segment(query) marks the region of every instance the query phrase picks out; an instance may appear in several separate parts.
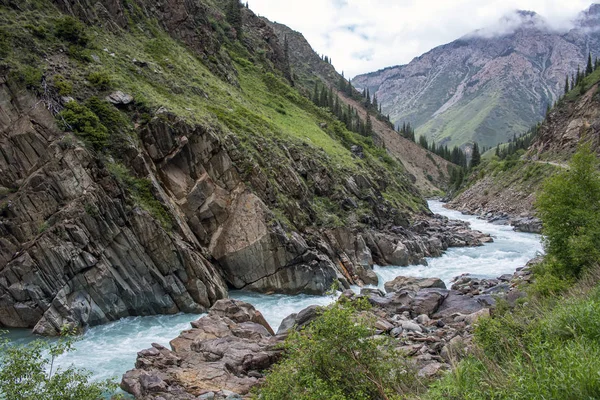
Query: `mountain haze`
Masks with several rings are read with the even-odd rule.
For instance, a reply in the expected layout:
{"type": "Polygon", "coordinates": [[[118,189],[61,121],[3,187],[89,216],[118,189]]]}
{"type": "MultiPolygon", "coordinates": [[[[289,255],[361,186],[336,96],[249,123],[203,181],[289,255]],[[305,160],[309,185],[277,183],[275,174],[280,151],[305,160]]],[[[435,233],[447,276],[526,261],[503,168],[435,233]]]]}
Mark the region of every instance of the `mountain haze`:
{"type": "Polygon", "coordinates": [[[371,94],[376,94],[385,114],[389,114],[393,123],[409,122],[417,128],[417,134],[423,135],[439,144],[464,145],[475,141],[487,147],[506,141],[515,134],[519,134],[544,117],[548,105],[553,104],[564,91],[565,76],[575,73],[578,67],[585,68],[589,51],[595,56],[600,54],[599,16],[600,5],[593,5],[575,21],[574,28],[567,32],[557,32],[540,16],[530,11],[517,11],[504,17],[497,26],[479,30],[448,44],[436,48],[405,65],[392,67],[356,77],[352,82],[357,88],[368,89],[371,94]]]}

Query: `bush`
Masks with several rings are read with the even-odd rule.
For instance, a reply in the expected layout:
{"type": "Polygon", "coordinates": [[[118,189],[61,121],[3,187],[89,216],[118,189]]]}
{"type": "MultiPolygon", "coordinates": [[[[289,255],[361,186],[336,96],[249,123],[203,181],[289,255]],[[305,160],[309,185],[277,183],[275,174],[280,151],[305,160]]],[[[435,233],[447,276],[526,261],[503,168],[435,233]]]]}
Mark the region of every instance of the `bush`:
{"type": "Polygon", "coordinates": [[[258,398],[266,400],[310,400],[333,399],[337,400],[354,399],[387,399],[398,398],[402,394],[416,393],[423,387],[404,358],[393,349],[392,339],[384,336],[373,338],[374,332],[373,321],[359,311],[369,304],[361,301],[354,304],[344,304],[338,303],[325,309],[319,317],[301,332],[292,332],[285,342],[286,355],[283,361],[275,366],[259,391],[258,398]]]}
{"type": "Polygon", "coordinates": [[[67,103],[64,110],[57,115],[58,122],[62,125],[63,129],[72,131],[76,135],[92,145],[97,150],[106,146],[109,137],[107,128],[101,122],[97,115],[87,107],[74,101],[67,103]]]}
{"type": "Polygon", "coordinates": [[[114,163],[108,165],[108,169],[117,180],[128,192],[139,206],[148,212],[161,223],[164,229],[168,230],[172,228],[173,221],[168,211],[162,203],[156,199],[152,191],[152,183],[147,179],[133,177],[127,168],[121,164],[114,163]]]}
{"type": "Polygon", "coordinates": [[[588,145],[583,145],[573,157],[569,168],[547,179],[540,194],[537,198],[536,205],[539,216],[543,222],[544,243],[547,254],[555,260],[558,273],[577,276],[584,270],[597,263],[600,259],[600,175],[597,170],[598,164],[596,157],[588,145]]]}
{"type": "Polygon", "coordinates": [[[64,76],[60,75],[55,75],[53,79],[53,81],[54,85],[57,90],[59,95],[62,96],[66,96],[70,95],[73,91],[73,86],[71,82],[67,80],[64,76]]]}
{"type": "Polygon", "coordinates": [[[66,16],[56,20],[55,24],[55,28],[56,36],[62,39],[70,42],[76,45],[84,47],[88,44],[89,39],[85,31],[84,25],[78,20],[70,16],[66,16]]]}
{"type": "Polygon", "coordinates": [[[111,85],[111,79],[109,74],[103,71],[97,71],[89,74],[88,77],[88,81],[96,88],[100,90],[106,90],[110,89],[111,85]]]}
{"type": "Polygon", "coordinates": [[[102,398],[105,393],[115,392],[117,385],[109,381],[93,383],[89,381],[89,373],[71,368],[54,370],[53,365],[55,358],[72,349],[73,339],[62,339],[57,342],[36,341],[24,346],[16,345],[3,341],[0,345],[0,398],[14,400],[96,400],[102,398]]]}
{"type": "Polygon", "coordinates": [[[41,69],[27,65],[29,66],[20,67],[15,70],[11,71],[11,76],[19,82],[25,86],[30,89],[37,90],[41,89],[41,83],[43,76],[43,72],[41,69]]]}

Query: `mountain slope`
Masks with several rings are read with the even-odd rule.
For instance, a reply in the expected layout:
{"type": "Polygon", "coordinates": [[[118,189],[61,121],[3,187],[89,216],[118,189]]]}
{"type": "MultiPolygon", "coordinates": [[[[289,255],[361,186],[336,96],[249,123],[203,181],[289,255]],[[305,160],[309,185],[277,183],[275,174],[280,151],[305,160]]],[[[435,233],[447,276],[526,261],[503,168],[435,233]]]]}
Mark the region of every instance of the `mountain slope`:
{"type": "Polygon", "coordinates": [[[515,156],[508,160],[500,161],[493,159],[472,175],[466,189],[448,205],[453,208],[471,213],[493,217],[503,214],[511,218],[522,217],[530,217],[535,215],[534,204],[536,194],[545,178],[563,169],[581,143],[589,143],[596,152],[600,152],[600,101],[599,94],[600,68],[596,70],[584,80],[583,89],[578,88],[568,93],[548,115],[539,128],[537,135],[528,149],[519,159],[515,156]]]}
{"type": "Polygon", "coordinates": [[[325,293],[335,281],[344,286],[376,282],[373,263],[398,265],[422,261],[425,256],[438,255],[452,243],[477,243],[476,238],[456,238],[456,231],[441,228],[442,220],[431,221],[428,231],[410,229],[413,223],[428,218],[430,213],[407,171],[370,138],[347,131],[342,124],[292,87],[284,47],[268,24],[245,8],[239,7],[240,19],[229,19],[225,1],[101,0],[3,0],[0,4],[0,244],[0,327],[31,328],[42,334],[58,334],[64,325],[81,328],[129,316],[203,311],[225,296],[229,288],[286,293],[325,293]]]}
{"type": "MultiPolygon", "coordinates": [[[[379,143],[384,146],[389,153],[402,163],[420,192],[427,196],[439,193],[447,188],[452,164],[435,154],[396,133],[388,124],[372,117],[374,138],[379,143]]],[[[336,71],[332,65],[324,61],[317,55],[301,33],[294,31],[285,25],[269,22],[282,42],[287,40],[289,48],[289,59],[296,82],[307,93],[311,93],[317,81],[321,82],[330,87],[337,88],[343,77],[336,71]]],[[[360,101],[334,89],[344,106],[349,106],[356,109],[361,119],[366,120],[367,111],[360,101]]]]}
{"type": "Polygon", "coordinates": [[[579,65],[585,69],[588,53],[600,54],[600,37],[593,28],[599,27],[600,6],[594,5],[579,18],[576,28],[566,33],[555,32],[535,13],[520,11],[506,17],[500,24],[515,24],[508,33],[496,34],[489,30],[481,30],[446,45],[438,47],[407,64],[356,77],[353,82],[357,88],[368,88],[372,94],[376,94],[385,114],[389,114],[394,123],[408,122],[417,127],[417,133],[444,145],[463,145],[475,141],[482,146],[490,147],[524,132],[545,115],[547,106],[553,104],[564,91],[565,75],[574,73],[579,65]]]}

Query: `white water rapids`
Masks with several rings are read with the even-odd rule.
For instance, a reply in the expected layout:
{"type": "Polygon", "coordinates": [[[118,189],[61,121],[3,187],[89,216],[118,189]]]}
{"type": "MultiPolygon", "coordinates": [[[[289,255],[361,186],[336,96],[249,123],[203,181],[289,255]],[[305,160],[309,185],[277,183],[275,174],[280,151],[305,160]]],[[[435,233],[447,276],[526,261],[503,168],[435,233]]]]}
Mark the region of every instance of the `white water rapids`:
{"type": "MultiPolygon", "coordinates": [[[[439,277],[448,284],[453,277],[466,273],[481,277],[494,277],[513,272],[542,251],[539,235],[514,232],[510,226],[497,226],[476,218],[443,208],[442,203],[430,200],[429,207],[433,212],[452,218],[470,222],[472,228],[493,235],[494,242],[480,247],[470,248],[451,248],[441,257],[427,259],[429,266],[389,267],[375,267],[375,271],[380,279],[380,286],[399,275],[423,277],[439,277]]],[[[59,358],[58,365],[64,367],[72,364],[79,368],[84,368],[90,371],[94,379],[102,379],[113,378],[119,382],[123,373],[133,368],[138,350],[149,348],[153,342],[168,346],[170,340],[178,336],[181,331],[190,328],[189,322],[199,319],[200,315],[179,314],[172,316],[131,317],[100,326],[90,328],[76,345],[76,350],[59,358]]],[[[268,295],[240,292],[231,292],[230,296],[253,304],[263,314],[275,331],[284,318],[313,304],[324,305],[332,302],[332,297],[324,296],[306,296],[268,295]]],[[[26,331],[16,330],[9,333],[9,337],[19,344],[32,340],[32,336],[26,331]]]]}

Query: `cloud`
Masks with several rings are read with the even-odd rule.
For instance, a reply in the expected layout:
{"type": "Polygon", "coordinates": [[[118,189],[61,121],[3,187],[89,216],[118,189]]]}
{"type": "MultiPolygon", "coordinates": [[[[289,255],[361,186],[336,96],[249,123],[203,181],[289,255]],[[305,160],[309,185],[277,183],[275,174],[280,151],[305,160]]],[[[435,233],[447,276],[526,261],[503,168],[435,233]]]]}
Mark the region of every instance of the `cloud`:
{"type": "Polygon", "coordinates": [[[287,25],[303,33],[317,52],[331,57],[335,67],[350,76],[408,62],[435,47],[452,41],[482,28],[487,28],[487,34],[498,34],[511,29],[511,24],[515,23],[513,10],[520,9],[536,11],[552,29],[567,29],[579,12],[589,7],[591,0],[488,0],[431,0],[426,2],[417,0],[307,0],[297,1],[265,0],[249,0],[249,6],[253,11],[270,19],[287,25]],[[499,23],[503,17],[509,19],[499,23]]]}

